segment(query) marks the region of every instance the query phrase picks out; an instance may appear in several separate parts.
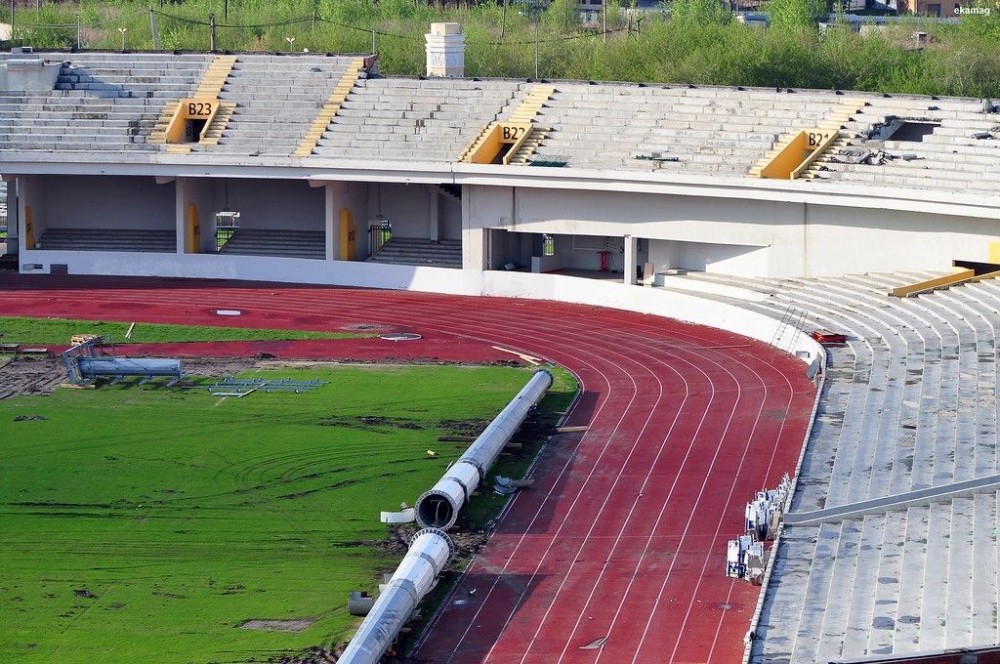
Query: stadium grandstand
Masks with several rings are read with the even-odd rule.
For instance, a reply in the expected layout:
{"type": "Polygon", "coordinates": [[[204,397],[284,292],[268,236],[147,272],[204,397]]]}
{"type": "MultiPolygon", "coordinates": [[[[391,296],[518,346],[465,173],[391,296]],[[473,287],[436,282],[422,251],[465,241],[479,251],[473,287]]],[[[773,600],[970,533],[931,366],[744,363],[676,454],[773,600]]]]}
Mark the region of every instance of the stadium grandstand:
{"type": "Polygon", "coordinates": [[[796,354],[825,380],[787,518],[746,643],[746,661],[763,662],[959,661],[998,646],[1000,459],[997,453],[997,338],[1000,286],[982,277],[1000,263],[996,227],[1000,204],[1000,105],[984,100],[828,91],[380,75],[376,56],[21,52],[0,54],[0,173],[8,189],[9,243],[20,273],[245,279],[563,300],[635,310],[729,328],[796,354]],[[958,286],[904,299],[888,291],[948,273],[955,262],[974,265],[975,277],[958,286]],[[804,333],[814,328],[844,332],[846,344],[823,350],[804,333]]]}
{"type": "Polygon", "coordinates": [[[842,330],[850,341],[830,348],[825,383],[776,561],[754,635],[751,662],[996,661],[989,649],[998,642],[997,603],[1000,579],[995,538],[1000,509],[1000,459],[997,455],[997,338],[1000,285],[991,279],[910,298],[890,297],[889,291],[930,275],[915,273],[869,274],[836,279],[738,279],[706,275],[690,276],[730,290],[723,298],[777,317],[794,308],[806,327],[842,330]]]}

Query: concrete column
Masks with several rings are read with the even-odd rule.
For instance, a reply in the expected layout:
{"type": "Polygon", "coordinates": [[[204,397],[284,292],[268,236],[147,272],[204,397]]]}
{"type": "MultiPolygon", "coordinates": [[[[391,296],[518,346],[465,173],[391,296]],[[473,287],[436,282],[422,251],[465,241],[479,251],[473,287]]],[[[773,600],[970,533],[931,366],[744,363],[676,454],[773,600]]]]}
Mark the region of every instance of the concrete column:
{"type": "Polygon", "coordinates": [[[36,248],[29,245],[26,227],[28,221],[27,216],[28,207],[32,210],[33,241],[37,244],[40,240],[47,226],[46,209],[46,182],[43,176],[34,175],[32,176],[19,176],[17,180],[18,202],[17,213],[19,228],[19,253],[36,248]]]}
{"type": "Polygon", "coordinates": [[[185,253],[186,249],[185,245],[186,239],[186,211],[189,195],[190,181],[186,178],[178,178],[175,183],[175,253],[180,254],[185,253]]]}
{"type": "MultiPolygon", "coordinates": [[[[28,178],[20,176],[17,180],[16,190],[18,193],[16,204],[16,216],[18,231],[18,254],[23,257],[25,250],[34,248],[26,246],[26,241],[27,235],[25,229],[25,206],[29,191],[28,178]]],[[[11,211],[10,200],[10,185],[8,185],[8,216],[11,211]]]]}
{"type": "Polygon", "coordinates": [[[426,66],[427,76],[442,77],[464,77],[464,63],[465,45],[460,23],[431,23],[431,32],[425,35],[426,43],[426,66]]]}
{"type": "Polygon", "coordinates": [[[638,238],[630,235],[625,235],[624,240],[624,282],[627,286],[636,284],[637,262],[637,246],[638,238]]]}
{"type": "Polygon", "coordinates": [[[10,254],[17,254],[22,250],[20,239],[23,235],[20,230],[20,221],[19,198],[17,194],[17,177],[12,175],[5,175],[0,177],[6,184],[7,226],[7,252],[10,254]]]}
{"type": "Polygon", "coordinates": [[[340,253],[339,211],[343,204],[345,183],[337,182],[327,182],[325,186],[325,253],[326,261],[338,260],[340,253]]]}
{"type": "Polygon", "coordinates": [[[463,233],[462,241],[463,269],[479,272],[486,270],[486,247],[487,231],[480,226],[474,227],[471,222],[471,206],[470,202],[471,196],[465,195],[462,200],[463,233]]]}
{"type": "Polygon", "coordinates": [[[159,186],[175,186],[175,229],[178,254],[191,250],[186,244],[187,236],[187,221],[188,207],[193,204],[198,213],[200,230],[200,243],[197,250],[202,253],[216,253],[216,213],[219,209],[219,198],[217,197],[218,183],[211,178],[177,177],[156,177],[156,181],[159,186]]]}
{"type": "Polygon", "coordinates": [[[430,208],[429,212],[430,226],[430,241],[435,242],[440,240],[440,217],[439,208],[441,194],[438,188],[434,185],[430,185],[430,208]]]}

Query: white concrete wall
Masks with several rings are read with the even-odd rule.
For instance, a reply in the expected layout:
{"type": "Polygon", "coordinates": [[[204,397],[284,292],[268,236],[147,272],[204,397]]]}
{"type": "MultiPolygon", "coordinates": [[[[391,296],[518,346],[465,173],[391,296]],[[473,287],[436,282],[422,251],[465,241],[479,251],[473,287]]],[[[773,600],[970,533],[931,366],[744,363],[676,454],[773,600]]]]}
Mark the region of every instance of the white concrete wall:
{"type": "Polygon", "coordinates": [[[462,227],[462,204],[460,200],[456,200],[451,196],[444,194],[439,194],[439,201],[440,231],[440,239],[455,240],[461,239],[462,227]]]}
{"type": "MultiPolygon", "coordinates": [[[[520,232],[556,234],[562,236],[632,236],[645,239],[673,240],[687,243],[674,249],[679,254],[659,256],[654,262],[671,263],[684,262],[689,269],[709,269],[728,273],[758,276],[783,271],[801,276],[804,263],[803,218],[802,204],[765,201],[749,201],[635,193],[578,191],[471,186],[465,189],[472,199],[470,223],[475,226],[497,226],[520,232]],[[775,260],[773,252],[755,253],[746,248],[781,247],[781,260],[775,260]],[[716,250],[719,243],[742,247],[733,251],[716,250]]],[[[577,253],[559,255],[563,268],[598,269],[599,256],[577,253]]]]}
{"type": "Polygon", "coordinates": [[[996,220],[879,210],[810,205],[807,209],[806,226],[807,263],[803,272],[809,275],[830,276],[873,271],[908,271],[949,270],[952,260],[988,261],[988,242],[1000,240],[1000,221],[996,220]]]}
{"type": "MultiPolygon", "coordinates": [[[[744,276],[826,276],[875,271],[947,270],[953,259],[986,261],[989,242],[1000,239],[1000,225],[996,220],[791,202],[727,199],[634,193],[467,186],[471,227],[497,227],[523,233],[547,233],[559,236],[632,236],[652,240],[650,258],[659,270],[675,267],[744,276]]],[[[563,268],[596,269],[600,258],[576,252],[567,254],[557,245],[558,260],[563,268]]]]}
{"type": "Polygon", "coordinates": [[[517,231],[514,218],[514,189],[509,187],[494,187],[471,185],[466,185],[463,189],[463,201],[467,208],[465,227],[480,228],[501,228],[512,231],[517,231]]]}
{"type": "Polygon", "coordinates": [[[773,244],[801,224],[801,206],[774,202],[748,201],[645,194],[535,190],[522,189],[517,192],[515,216],[520,230],[531,230],[539,221],[552,221],[555,232],[595,235],[634,235],[638,237],[670,239],[705,242],[710,241],[765,246],[773,244]],[[706,235],[706,222],[711,222],[712,234],[706,235]]]}
{"type": "Polygon", "coordinates": [[[217,201],[231,210],[240,212],[240,228],[324,231],[325,226],[326,201],[323,189],[311,187],[306,180],[284,180],[229,179],[217,182],[217,201]]]}
{"type": "Polygon", "coordinates": [[[654,272],[664,272],[669,269],[682,268],[681,254],[679,242],[666,240],[649,240],[649,261],[654,264],[654,272]]]}
{"type": "Polygon", "coordinates": [[[412,184],[372,183],[369,189],[369,218],[374,218],[376,214],[381,213],[383,217],[391,221],[394,235],[404,237],[430,239],[430,220],[429,185],[412,184]]]}
{"type": "Polygon", "coordinates": [[[742,275],[765,275],[769,273],[769,254],[774,249],[767,247],[752,247],[737,245],[658,240],[649,240],[649,261],[654,264],[654,272],[664,272],[669,269],[678,268],[690,270],[742,275]]]}
{"type": "MultiPolygon", "coordinates": [[[[154,177],[74,176],[44,176],[47,206],[44,212],[44,226],[52,228],[81,228],[114,229],[136,228],[141,229],[174,229],[176,204],[174,183],[157,184],[154,177]]],[[[35,214],[36,228],[40,218],[37,210],[35,214]]]]}

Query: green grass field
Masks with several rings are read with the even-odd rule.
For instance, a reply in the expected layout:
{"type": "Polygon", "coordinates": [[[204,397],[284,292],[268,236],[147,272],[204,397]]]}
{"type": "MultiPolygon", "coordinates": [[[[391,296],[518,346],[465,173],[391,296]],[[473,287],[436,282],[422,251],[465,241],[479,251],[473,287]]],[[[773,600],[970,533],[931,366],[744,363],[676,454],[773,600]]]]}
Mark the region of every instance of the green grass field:
{"type": "MultiPolygon", "coordinates": [[[[334,333],[306,331],[154,324],[143,324],[135,325],[129,342],[140,343],[291,340],[316,339],[355,338],[372,335],[347,332],[334,333]]],[[[126,342],[125,335],[131,323],[125,322],[85,321],[62,319],[42,319],[11,317],[0,317],[0,343],[13,344],[51,344],[68,345],[71,337],[76,334],[97,334],[117,343],[126,342]]]]}
{"type": "MultiPolygon", "coordinates": [[[[495,367],[339,367],[322,372],[280,371],[280,377],[321,378],[329,383],[315,392],[255,394],[240,399],[212,397],[206,390],[127,385],[0,401],[0,582],[0,662],[247,662],[346,640],[356,624],[345,608],[350,590],[375,590],[379,572],[393,569],[399,560],[370,545],[387,534],[377,514],[415,501],[468,444],[437,442],[437,436],[462,429],[462,423],[489,421],[530,377],[529,370],[495,367]],[[311,620],[311,626],[297,633],[239,629],[250,619],[311,620]]],[[[548,403],[564,408],[576,385],[561,371],[548,403]]]]}

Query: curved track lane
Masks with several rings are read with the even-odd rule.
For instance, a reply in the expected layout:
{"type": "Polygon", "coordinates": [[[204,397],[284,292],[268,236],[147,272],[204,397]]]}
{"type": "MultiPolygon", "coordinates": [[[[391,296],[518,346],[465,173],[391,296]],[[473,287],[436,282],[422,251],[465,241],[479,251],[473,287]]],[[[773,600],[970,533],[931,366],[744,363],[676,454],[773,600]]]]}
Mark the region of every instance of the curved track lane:
{"type": "MultiPolygon", "coordinates": [[[[422,334],[422,341],[386,346],[385,357],[452,360],[508,357],[497,345],[565,365],[579,377],[583,391],[568,423],[588,426],[586,433],[557,435],[534,467],[535,490],[519,493],[429,631],[416,656],[433,662],[738,662],[759,589],[724,577],[725,541],[740,533],[744,503],[761,487],[774,485],[783,473],[794,471],[815,391],[798,361],[758,343],[721,331],[638,314],[552,302],[441,296],[422,293],[239,283],[7,277],[0,281],[0,310],[12,314],[281,328],[338,330],[366,324],[422,334]],[[240,309],[239,318],[219,319],[215,309],[240,309]]],[[[368,341],[315,344],[311,356],[371,358],[379,353],[368,341]]]]}

